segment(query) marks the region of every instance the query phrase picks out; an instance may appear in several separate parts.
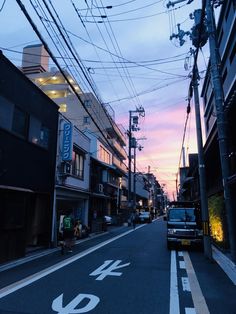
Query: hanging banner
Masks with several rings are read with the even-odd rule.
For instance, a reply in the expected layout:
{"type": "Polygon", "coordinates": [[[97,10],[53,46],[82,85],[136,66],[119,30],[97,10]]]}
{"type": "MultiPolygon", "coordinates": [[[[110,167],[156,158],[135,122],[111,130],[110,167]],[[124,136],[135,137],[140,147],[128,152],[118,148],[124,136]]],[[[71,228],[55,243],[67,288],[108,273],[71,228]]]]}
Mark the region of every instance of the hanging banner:
{"type": "Polygon", "coordinates": [[[73,128],[71,123],[65,123],[63,129],[63,133],[62,150],[62,160],[65,161],[71,161],[72,159],[72,136],[73,128]]]}

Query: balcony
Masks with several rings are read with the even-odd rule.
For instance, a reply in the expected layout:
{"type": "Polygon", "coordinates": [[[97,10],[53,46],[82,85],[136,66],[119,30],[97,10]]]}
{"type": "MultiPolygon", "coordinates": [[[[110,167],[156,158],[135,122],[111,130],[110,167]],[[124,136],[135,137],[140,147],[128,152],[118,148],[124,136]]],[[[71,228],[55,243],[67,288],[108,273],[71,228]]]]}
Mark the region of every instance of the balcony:
{"type": "Polygon", "coordinates": [[[107,128],[107,132],[112,136],[110,137],[118,137],[123,146],[126,146],[126,142],[127,142],[126,138],[124,134],[125,133],[121,131],[120,126],[119,128],[113,120],[112,122],[112,128],[107,128]]]}
{"type": "Polygon", "coordinates": [[[119,156],[120,158],[125,159],[127,158],[127,154],[124,148],[114,139],[108,139],[109,143],[113,146],[116,152],[119,156]]]}
{"type": "Polygon", "coordinates": [[[126,174],[127,174],[127,169],[126,165],[117,158],[114,156],[113,157],[113,165],[115,166],[121,171],[126,174]]]}

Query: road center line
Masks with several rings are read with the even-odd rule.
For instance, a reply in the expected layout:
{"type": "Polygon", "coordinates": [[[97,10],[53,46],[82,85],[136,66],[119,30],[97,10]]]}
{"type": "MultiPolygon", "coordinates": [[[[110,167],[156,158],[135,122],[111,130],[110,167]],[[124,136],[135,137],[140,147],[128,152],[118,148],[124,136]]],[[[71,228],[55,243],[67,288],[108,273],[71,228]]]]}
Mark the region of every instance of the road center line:
{"type": "Polygon", "coordinates": [[[188,252],[185,251],[184,253],[183,251],[186,268],[186,270],[188,275],[191,292],[195,310],[197,314],[210,314],[205,299],[203,295],[198,281],[196,275],[191,261],[189,256],[188,252]]]}
{"type": "Polygon", "coordinates": [[[178,314],[180,313],[179,306],[179,297],[178,288],[177,275],[176,256],[176,251],[171,250],[171,256],[170,275],[170,301],[169,314],[178,314]]]}
{"type": "MultiPolygon", "coordinates": [[[[26,286],[62,268],[91,253],[110,243],[135,231],[135,230],[132,229],[120,235],[116,236],[97,245],[88,249],[69,258],[52,266],[25,278],[21,280],[3,288],[0,291],[0,299],[26,286]]],[[[146,225],[141,225],[136,228],[136,230],[145,226],[146,225]]]]}

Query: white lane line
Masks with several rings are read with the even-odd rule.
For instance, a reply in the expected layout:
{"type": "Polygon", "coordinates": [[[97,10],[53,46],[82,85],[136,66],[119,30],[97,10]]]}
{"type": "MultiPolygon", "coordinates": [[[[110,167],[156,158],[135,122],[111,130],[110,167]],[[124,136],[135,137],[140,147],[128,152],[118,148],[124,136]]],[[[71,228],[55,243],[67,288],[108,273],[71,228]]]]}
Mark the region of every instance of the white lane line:
{"type": "Polygon", "coordinates": [[[188,275],[191,292],[195,310],[196,310],[196,313],[203,314],[210,314],[209,310],[206,303],[205,299],[203,295],[198,281],[196,275],[191,261],[189,256],[188,252],[184,252],[184,258],[186,266],[186,270],[188,275]]]}
{"type": "Polygon", "coordinates": [[[181,251],[179,251],[178,254],[179,257],[183,257],[183,252],[181,251]]]}
{"type": "MultiPolygon", "coordinates": [[[[25,278],[1,289],[0,290],[0,299],[26,286],[52,273],[62,268],[91,253],[112,242],[122,237],[127,235],[132,232],[134,232],[134,230],[132,229],[120,235],[116,236],[97,245],[84,251],[73,256],[65,260],[45,269],[39,272],[25,278]]],[[[136,230],[144,226],[146,225],[142,225],[138,227],[137,226],[136,230]]]]}
{"type": "Polygon", "coordinates": [[[195,308],[185,308],[185,314],[196,314],[196,312],[195,308]]]}
{"type": "Polygon", "coordinates": [[[178,314],[180,313],[179,304],[179,297],[178,288],[177,275],[176,256],[176,252],[172,250],[171,252],[171,256],[170,275],[170,301],[169,314],[178,314]]]}
{"type": "Polygon", "coordinates": [[[185,261],[179,261],[179,265],[180,269],[186,269],[185,261]]]}
{"type": "Polygon", "coordinates": [[[191,291],[190,288],[189,281],[188,277],[181,277],[182,284],[183,290],[183,291],[187,291],[190,292],[191,291]]]}

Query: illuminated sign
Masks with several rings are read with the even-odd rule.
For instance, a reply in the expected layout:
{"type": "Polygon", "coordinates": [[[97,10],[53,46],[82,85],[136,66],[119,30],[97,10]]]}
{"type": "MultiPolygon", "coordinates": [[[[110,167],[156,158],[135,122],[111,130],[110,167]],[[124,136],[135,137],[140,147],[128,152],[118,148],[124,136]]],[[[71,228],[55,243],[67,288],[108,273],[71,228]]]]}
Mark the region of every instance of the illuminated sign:
{"type": "Polygon", "coordinates": [[[72,133],[73,129],[72,128],[72,124],[70,123],[66,123],[64,124],[63,133],[62,152],[62,160],[65,161],[71,161],[72,159],[72,133]]]}

